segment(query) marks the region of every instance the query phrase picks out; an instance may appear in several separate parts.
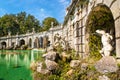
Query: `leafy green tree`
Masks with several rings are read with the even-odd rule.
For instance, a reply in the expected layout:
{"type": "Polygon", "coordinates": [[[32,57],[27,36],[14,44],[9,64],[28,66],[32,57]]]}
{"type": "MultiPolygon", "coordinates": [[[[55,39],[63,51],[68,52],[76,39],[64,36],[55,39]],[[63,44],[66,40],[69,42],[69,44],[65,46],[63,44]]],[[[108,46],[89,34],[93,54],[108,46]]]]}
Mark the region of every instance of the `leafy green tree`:
{"type": "Polygon", "coordinates": [[[22,13],[18,13],[17,16],[17,20],[20,27],[21,32],[20,30],[21,34],[23,34],[27,32],[28,29],[31,33],[32,32],[32,28],[35,28],[35,31],[38,32],[40,31],[41,27],[39,22],[33,15],[29,14],[28,15],[24,12],[20,12],[22,13]]]}
{"type": "Polygon", "coordinates": [[[0,18],[0,28],[2,29],[1,33],[2,32],[1,36],[4,36],[8,34],[8,31],[11,31],[13,35],[16,34],[17,31],[19,31],[19,26],[16,22],[16,16],[12,14],[8,15],[7,14],[5,15],[4,16],[0,18]]]}
{"type": "Polygon", "coordinates": [[[25,26],[25,27],[28,31],[28,28],[30,32],[32,32],[32,28],[35,28],[35,31],[38,32],[39,32],[41,28],[40,25],[39,21],[36,19],[35,18],[35,17],[29,14],[26,19],[25,26]]]}
{"type": "Polygon", "coordinates": [[[20,29],[19,34],[21,34],[25,33],[25,26],[26,14],[27,16],[26,12],[22,12],[18,13],[16,17],[17,17],[17,22],[19,25],[20,29]]]}
{"type": "Polygon", "coordinates": [[[10,31],[12,35],[16,35],[19,31],[19,34],[25,34],[29,29],[29,32],[32,32],[32,28],[34,28],[36,32],[38,32],[42,30],[41,27],[41,26],[38,20],[32,15],[28,14],[25,12],[21,12],[17,14],[7,14],[1,17],[0,18],[0,37],[3,36],[4,36],[8,35],[8,31],[10,31]]]}
{"type": "Polygon", "coordinates": [[[45,31],[50,29],[51,28],[51,24],[53,21],[53,26],[57,26],[59,23],[56,19],[51,17],[48,17],[44,19],[42,23],[43,27],[44,32],[45,31]]]}

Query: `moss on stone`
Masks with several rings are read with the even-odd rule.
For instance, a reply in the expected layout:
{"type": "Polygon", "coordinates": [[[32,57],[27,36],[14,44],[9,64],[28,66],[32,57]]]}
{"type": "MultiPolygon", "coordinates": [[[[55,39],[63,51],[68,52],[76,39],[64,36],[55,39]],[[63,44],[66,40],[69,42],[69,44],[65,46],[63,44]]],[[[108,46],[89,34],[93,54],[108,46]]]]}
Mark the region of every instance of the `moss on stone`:
{"type": "Polygon", "coordinates": [[[106,5],[100,4],[99,5],[93,8],[88,17],[88,19],[86,25],[86,34],[89,34],[89,45],[88,43],[89,47],[90,55],[95,57],[99,57],[100,55],[98,51],[99,50],[100,50],[102,46],[101,47],[101,42],[100,35],[97,35],[95,32],[97,29],[104,30],[109,33],[113,35],[115,34],[114,29],[114,20],[112,14],[110,10],[106,5]]]}

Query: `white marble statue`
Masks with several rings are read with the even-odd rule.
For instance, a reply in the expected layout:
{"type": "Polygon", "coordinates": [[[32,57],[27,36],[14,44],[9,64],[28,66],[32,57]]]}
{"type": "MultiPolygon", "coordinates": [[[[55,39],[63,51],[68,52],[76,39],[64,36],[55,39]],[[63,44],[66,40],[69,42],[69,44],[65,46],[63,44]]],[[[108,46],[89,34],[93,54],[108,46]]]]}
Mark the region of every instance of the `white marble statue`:
{"type": "Polygon", "coordinates": [[[112,44],[111,46],[111,42],[113,38],[109,33],[107,33],[103,30],[96,30],[97,33],[102,35],[101,38],[101,42],[102,40],[103,47],[100,51],[101,55],[104,56],[109,56],[111,52],[113,49],[112,44]]]}

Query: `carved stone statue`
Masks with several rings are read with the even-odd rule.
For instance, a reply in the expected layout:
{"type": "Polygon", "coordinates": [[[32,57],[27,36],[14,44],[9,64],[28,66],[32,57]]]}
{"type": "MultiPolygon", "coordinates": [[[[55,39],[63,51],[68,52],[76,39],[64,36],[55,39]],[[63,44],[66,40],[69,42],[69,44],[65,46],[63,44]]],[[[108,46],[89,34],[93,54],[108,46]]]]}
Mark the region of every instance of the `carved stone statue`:
{"type": "Polygon", "coordinates": [[[65,40],[65,37],[60,35],[61,34],[56,33],[58,34],[55,34],[54,39],[54,47],[58,46],[60,44],[64,50],[66,50],[71,49],[69,44],[67,40],[65,40]]]}
{"type": "Polygon", "coordinates": [[[101,42],[102,40],[103,48],[98,52],[100,52],[102,56],[109,56],[111,52],[113,49],[112,44],[111,46],[111,42],[113,38],[109,33],[107,33],[103,30],[96,30],[96,32],[102,35],[101,38],[101,42]]]}
{"type": "Polygon", "coordinates": [[[55,43],[58,43],[60,41],[61,37],[58,33],[56,35],[55,33],[54,39],[55,43]]]}

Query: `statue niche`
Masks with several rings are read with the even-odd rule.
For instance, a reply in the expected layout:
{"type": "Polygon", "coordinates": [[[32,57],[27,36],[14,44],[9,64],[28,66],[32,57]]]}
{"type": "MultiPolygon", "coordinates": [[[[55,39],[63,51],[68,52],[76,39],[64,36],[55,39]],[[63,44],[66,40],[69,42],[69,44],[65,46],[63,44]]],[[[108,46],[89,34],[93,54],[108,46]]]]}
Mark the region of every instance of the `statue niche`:
{"type": "Polygon", "coordinates": [[[101,39],[103,47],[99,52],[100,52],[102,56],[110,56],[110,54],[113,49],[112,45],[111,44],[112,39],[113,41],[113,37],[108,33],[107,33],[103,30],[96,30],[96,33],[103,35],[101,37],[101,39]]]}

